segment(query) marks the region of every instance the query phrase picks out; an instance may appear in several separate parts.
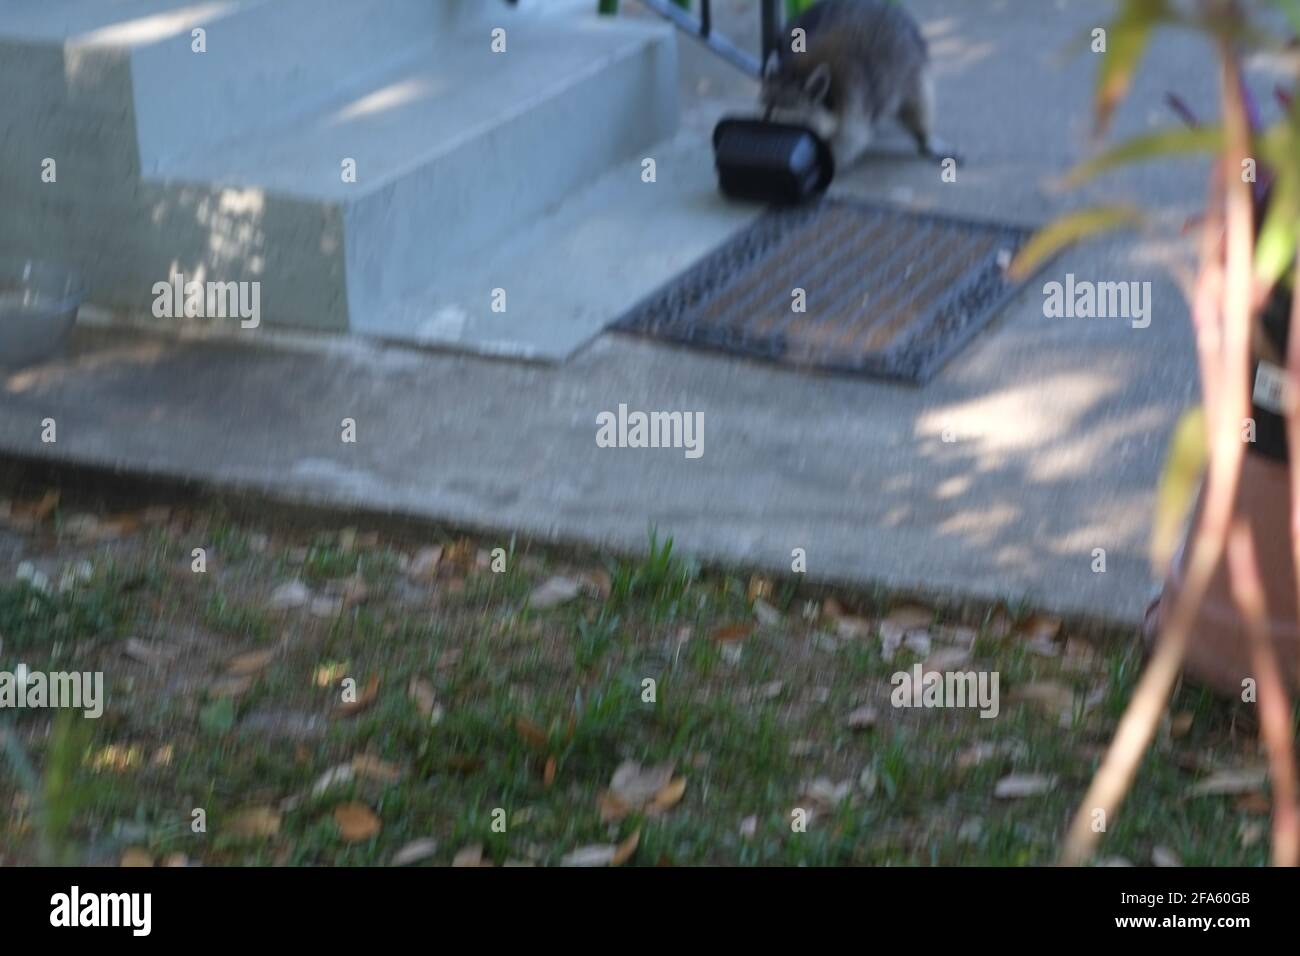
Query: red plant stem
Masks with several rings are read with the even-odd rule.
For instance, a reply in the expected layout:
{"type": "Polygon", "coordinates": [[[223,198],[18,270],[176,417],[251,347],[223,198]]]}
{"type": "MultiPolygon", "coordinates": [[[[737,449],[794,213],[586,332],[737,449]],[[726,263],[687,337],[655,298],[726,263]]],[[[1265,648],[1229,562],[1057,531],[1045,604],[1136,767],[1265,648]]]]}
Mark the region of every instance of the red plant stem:
{"type": "Polygon", "coordinates": [[[1108,751],[1092,781],[1067,834],[1060,862],[1077,866],[1090,858],[1100,837],[1091,824],[1098,809],[1109,822],[1130,789],[1142,757],[1149,746],[1179,674],[1190,634],[1216,568],[1222,560],[1237,495],[1244,450],[1239,431],[1250,407],[1248,395],[1252,295],[1253,207],[1250,188],[1236,172],[1249,154],[1251,138],[1239,77],[1229,42],[1220,38],[1218,45],[1227,148],[1211,189],[1212,204],[1202,233],[1200,273],[1193,305],[1210,455],[1202,509],[1181,592],[1108,751]],[[1220,216],[1226,217],[1226,229],[1219,235],[1220,216]]]}
{"type": "Polygon", "coordinates": [[[1229,579],[1234,600],[1244,619],[1257,683],[1260,723],[1268,755],[1273,797],[1272,833],[1273,863],[1279,866],[1300,865],[1300,817],[1297,805],[1296,773],[1290,712],[1291,706],[1285,682],[1282,677],[1276,652],[1270,636],[1265,595],[1249,525],[1243,517],[1238,517],[1231,531],[1228,544],[1229,579]]]}

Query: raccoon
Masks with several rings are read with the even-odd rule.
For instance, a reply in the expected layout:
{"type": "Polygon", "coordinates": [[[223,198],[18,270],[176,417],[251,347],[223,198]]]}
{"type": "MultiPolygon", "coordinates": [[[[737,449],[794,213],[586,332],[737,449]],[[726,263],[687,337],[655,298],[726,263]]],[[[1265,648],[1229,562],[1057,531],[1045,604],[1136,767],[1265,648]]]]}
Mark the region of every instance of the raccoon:
{"type": "Polygon", "coordinates": [[[766,118],[807,126],[831,144],[837,168],[845,169],[859,160],[871,143],[881,121],[895,118],[915,139],[920,154],[931,158],[956,157],[952,149],[932,134],[934,99],[927,44],[914,18],[892,0],[822,0],[786,25],[788,38],[802,28],[806,47],[799,53],[792,41],[771,56],[764,71],[761,98],[766,118]]]}

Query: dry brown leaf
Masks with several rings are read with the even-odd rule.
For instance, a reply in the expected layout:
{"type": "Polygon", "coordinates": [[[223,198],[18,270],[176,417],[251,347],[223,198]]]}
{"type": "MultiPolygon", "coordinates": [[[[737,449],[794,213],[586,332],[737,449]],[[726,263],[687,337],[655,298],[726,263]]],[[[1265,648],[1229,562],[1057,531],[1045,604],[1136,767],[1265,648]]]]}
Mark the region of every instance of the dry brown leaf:
{"type": "Polygon", "coordinates": [[[385,783],[394,783],[400,781],[404,775],[402,769],[396,765],[369,754],[362,754],[354,757],[350,766],[357,776],[385,783]]]}
{"type": "Polygon", "coordinates": [[[153,867],[154,861],[151,855],[147,850],[136,847],[132,847],[125,850],[120,861],[120,866],[128,868],[153,867]]]}
{"type": "Polygon", "coordinates": [[[556,777],[557,767],[557,762],[555,756],[549,756],[545,764],[543,775],[543,783],[544,787],[548,788],[552,786],[556,777]]]}
{"type": "Polygon", "coordinates": [[[514,727],[519,736],[532,747],[545,748],[549,742],[549,738],[545,730],[527,718],[517,716],[514,721],[514,727]]]}
{"type": "Polygon", "coordinates": [[[752,602],[769,598],[773,592],[773,583],[771,579],[753,574],[749,580],[747,588],[747,601],[752,602]]]}
{"type": "Polygon", "coordinates": [[[755,630],[755,625],[751,622],[723,626],[716,629],[710,634],[712,640],[722,643],[733,643],[738,642],[749,636],[755,630]]]}
{"type": "Polygon", "coordinates": [[[638,829],[627,838],[619,844],[613,857],[608,864],[613,867],[621,866],[633,857],[639,844],[640,830],[638,829]]]}
{"type": "Polygon", "coordinates": [[[363,711],[373,704],[377,698],[380,681],[378,675],[373,675],[358,695],[355,701],[342,703],[339,708],[339,713],[344,716],[353,716],[363,711]]]}
{"type": "Polygon", "coordinates": [[[605,823],[619,822],[631,813],[634,808],[630,806],[616,795],[606,791],[601,791],[597,796],[597,805],[601,821],[605,823]]]}
{"type": "Polygon", "coordinates": [[[382,828],[382,822],[365,803],[355,802],[342,803],[334,809],[333,816],[343,840],[349,843],[361,842],[369,839],[378,834],[382,828]]]}
{"type": "Polygon", "coordinates": [[[824,600],[821,609],[821,613],[827,617],[832,619],[836,619],[845,616],[846,612],[842,604],[834,597],[829,597],[824,600]]]}
{"type": "Polygon", "coordinates": [[[232,676],[249,676],[257,673],[264,669],[274,660],[276,652],[273,648],[268,650],[254,651],[237,655],[228,661],[225,670],[226,674],[232,676]]]}
{"type": "Polygon", "coordinates": [[[586,590],[599,600],[608,599],[612,591],[612,580],[610,575],[606,570],[599,568],[585,572],[580,579],[586,590]]]}
{"type": "Polygon", "coordinates": [[[1056,640],[1060,633],[1063,621],[1058,617],[1043,614],[1035,613],[1023,622],[1017,630],[1017,635],[1031,641],[1048,642],[1056,640]]]}
{"type": "Polygon", "coordinates": [[[687,778],[679,777],[667,784],[656,793],[647,810],[649,814],[656,815],[667,811],[677,804],[683,797],[687,787],[687,778]]]}
{"type": "Polygon", "coordinates": [[[281,815],[269,806],[246,808],[230,818],[227,828],[234,836],[242,838],[266,838],[278,834],[281,822],[281,815]]]}

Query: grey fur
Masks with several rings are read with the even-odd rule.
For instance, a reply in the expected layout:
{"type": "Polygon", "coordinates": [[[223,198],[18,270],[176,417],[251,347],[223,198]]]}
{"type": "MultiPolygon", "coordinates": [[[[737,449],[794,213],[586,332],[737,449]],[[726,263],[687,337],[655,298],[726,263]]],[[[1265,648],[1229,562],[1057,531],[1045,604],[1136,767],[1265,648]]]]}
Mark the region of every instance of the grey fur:
{"type": "Polygon", "coordinates": [[[915,20],[900,4],[886,0],[823,0],[786,25],[786,42],[764,71],[762,102],[770,118],[810,126],[833,145],[837,168],[849,167],[862,157],[882,120],[895,119],[915,138],[920,154],[936,158],[955,155],[933,136],[934,97],[927,45],[915,20]],[[803,29],[807,52],[793,51],[795,30],[803,29]]]}

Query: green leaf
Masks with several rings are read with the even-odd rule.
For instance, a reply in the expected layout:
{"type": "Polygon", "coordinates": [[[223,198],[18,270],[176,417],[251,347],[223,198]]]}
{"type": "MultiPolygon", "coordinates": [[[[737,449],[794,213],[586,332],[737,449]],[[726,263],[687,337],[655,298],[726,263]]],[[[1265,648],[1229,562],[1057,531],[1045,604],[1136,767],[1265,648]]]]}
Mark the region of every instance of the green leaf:
{"type": "Polygon", "coordinates": [[[1127,140],[1078,165],[1069,173],[1066,181],[1068,185],[1074,186],[1092,178],[1102,172],[1122,165],[1166,156],[1219,151],[1223,145],[1223,132],[1218,126],[1190,128],[1176,127],[1127,140]]]}
{"type": "Polygon", "coordinates": [[[208,704],[201,709],[199,715],[199,726],[210,734],[221,735],[227,732],[234,726],[235,718],[234,703],[228,698],[223,698],[208,704]]]}
{"type": "Polygon", "coordinates": [[[1019,252],[1007,271],[1013,280],[1019,281],[1029,276],[1041,265],[1062,249],[1088,237],[1119,228],[1132,227],[1143,220],[1141,212],[1132,206],[1107,206],[1088,208],[1059,217],[1037,232],[1019,252]]]}
{"type": "Polygon", "coordinates": [[[1178,19],[1170,9],[1167,0],[1123,0],[1121,11],[1115,20],[1107,27],[1107,46],[1099,69],[1094,107],[1096,127],[1099,134],[1107,128],[1114,111],[1127,95],[1134,75],[1149,44],[1152,29],[1159,23],[1178,19]]]}

